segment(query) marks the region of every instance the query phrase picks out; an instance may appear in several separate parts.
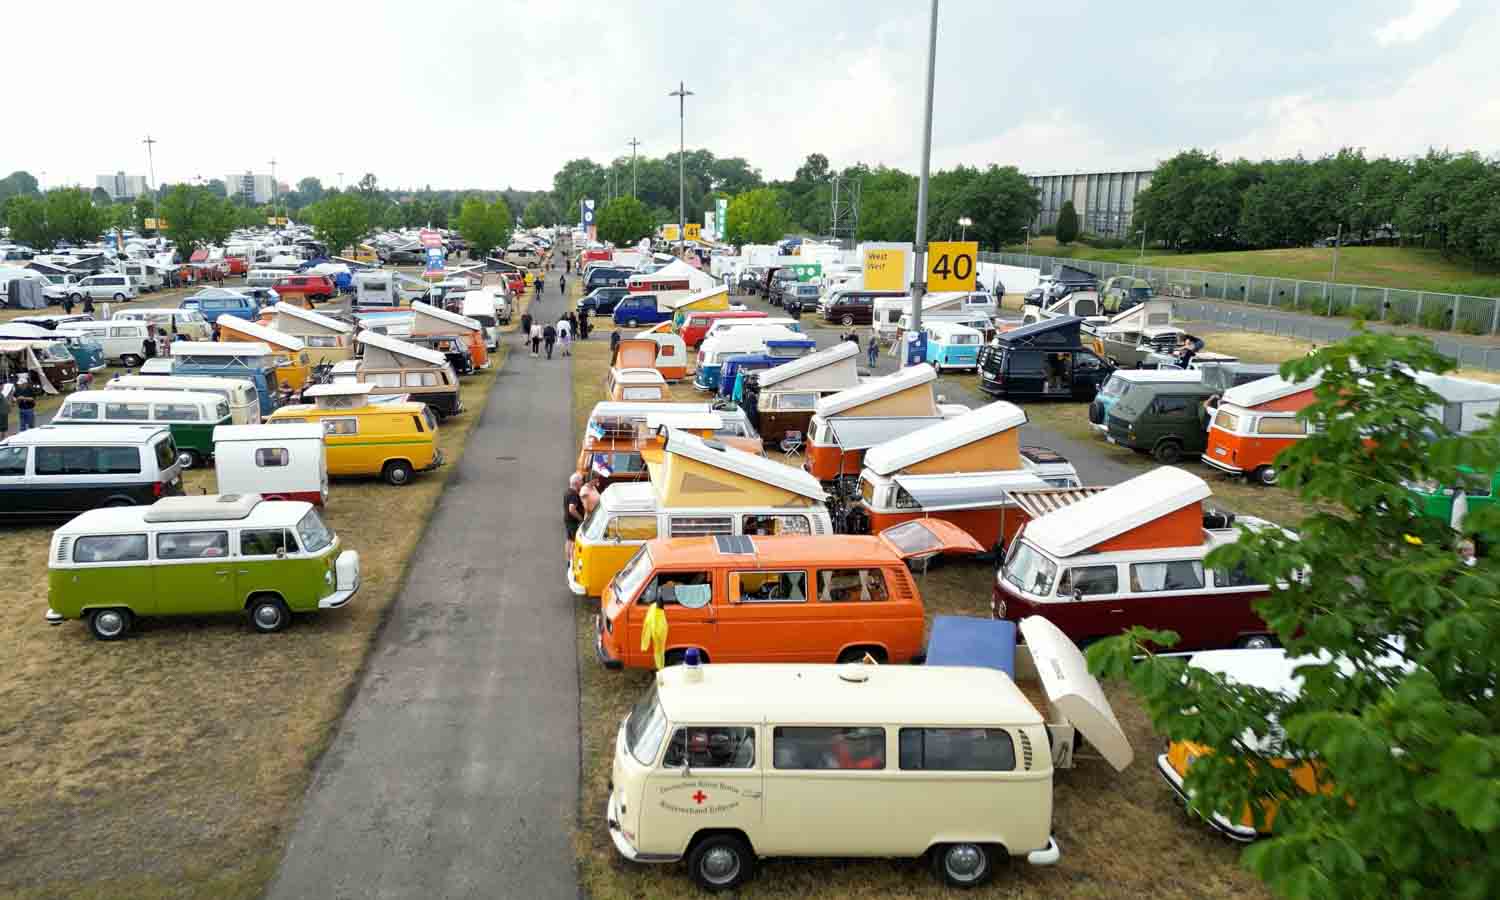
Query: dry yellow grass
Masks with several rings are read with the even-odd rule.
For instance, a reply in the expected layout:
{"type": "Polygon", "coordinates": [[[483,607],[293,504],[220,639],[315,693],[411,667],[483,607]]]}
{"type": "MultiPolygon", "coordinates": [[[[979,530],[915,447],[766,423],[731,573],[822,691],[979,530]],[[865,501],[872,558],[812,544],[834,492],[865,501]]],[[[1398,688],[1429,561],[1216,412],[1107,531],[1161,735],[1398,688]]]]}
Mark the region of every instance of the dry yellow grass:
{"type": "MultiPolygon", "coordinates": [[[[326,517],[347,547],[361,551],[364,587],[347,609],[300,617],[285,633],[261,637],[236,617],[141,621],[139,633],[121,644],[98,644],[76,622],[49,629],[41,619],[46,606],[48,527],[6,529],[6,559],[0,569],[0,642],[8,651],[0,675],[0,823],[0,895],[21,898],[80,897],[257,897],[273,873],[317,756],[327,743],[452,465],[456,464],[503,361],[503,349],[491,369],[465,382],[462,399],[470,412],[445,423],[439,436],[450,465],[398,489],[374,480],[340,480],[333,484],[326,517]]],[[[189,490],[213,489],[212,471],[194,471],[188,477],[189,490]]]]}
{"type": "MultiPolygon", "coordinates": [[[[1149,895],[1166,899],[1214,896],[1265,897],[1264,888],[1237,864],[1238,850],[1189,819],[1156,774],[1151,761],[1163,741],[1152,733],[1145,712],[1128,693],[1112,691],[1112,701],[1137,753],[1135,764],[1121,775],[1096,758],[1059,777],[1053,818],[1064,861],[1054,869],[1033,869],[1019,863],[973,897],[1122,898],[1149,895]]],[[[604,813],[614,736],[619,722],[650,681],[646,672],[608,672],[595,661],[592,618],[598,611],[598,600],[580,600],[577,610],[583,762],[580,813],[575,842],[583,888],[593,900],[700,897],[681,866],[652,867],[629,864],[619,858],[606,831],[604,813]]],[[[767,862],[740,896],[825,898],[874,897],[951,897],[920,860],[776,860],[767,862]]],[[[993,571],[986,563],[949,561],[918,578],[929,614],[987,615],[993,571]]],[[[602,382],[608,363],[608,341],[576,345],[573,374],[576,435],[581,433],[589,411],[602,397],[602,382]]],[[[675,399],[702,399],[686,384],[673,387],[675,399]]]]}

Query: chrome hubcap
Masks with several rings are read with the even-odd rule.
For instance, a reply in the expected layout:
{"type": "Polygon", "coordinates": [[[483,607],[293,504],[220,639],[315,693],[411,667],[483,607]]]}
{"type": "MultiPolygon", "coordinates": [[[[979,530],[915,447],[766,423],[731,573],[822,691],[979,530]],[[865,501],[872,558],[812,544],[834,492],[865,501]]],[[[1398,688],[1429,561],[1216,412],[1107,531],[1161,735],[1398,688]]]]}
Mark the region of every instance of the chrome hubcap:
{"type": "Polygon", "coordinates": [[[178,459],[179,465],[184,468],[193,468],[193,458],[191,454],[186,452],[179,453],[178,459]]]}
{"type": "Polygon", "coordinates": [[[117,636],[124,628],[124,617],[116,611],[104,611],[95,615],[95,627],[98,632],[107,636],[117,636]]]}
{"type": "Polygon", "coordinates": [[[955,880],[966,881],[973,880],[984,872],[984,857],[979,848],[971,844],[962,844],[950,848],[947,852],[945,859],[945,866],[950,874],[955,880]]]}
{"type": "Polygon", "coordinates": [[[254,615],[257,624],[266,628],[274,628],[281,622],[282,614],[279,608],[273,605],[265,604],[256,608],[254,615]]]}
{"type": "Polygon", "coordinates": [[[1245,648],[1250,649],[1267,649],[1272,646],[1270,639],[1263,636],[1255,636],[1247,639],[1244,644],[1245,648]]]}
{"type": "Polygon", "coordinates": [[[739,873],[740,865],[737,853],[726,847],[715,847],[705,854],[701,864],[701,868],[705,879],[715,884],[725,884],[732,880],[739,873]]]}

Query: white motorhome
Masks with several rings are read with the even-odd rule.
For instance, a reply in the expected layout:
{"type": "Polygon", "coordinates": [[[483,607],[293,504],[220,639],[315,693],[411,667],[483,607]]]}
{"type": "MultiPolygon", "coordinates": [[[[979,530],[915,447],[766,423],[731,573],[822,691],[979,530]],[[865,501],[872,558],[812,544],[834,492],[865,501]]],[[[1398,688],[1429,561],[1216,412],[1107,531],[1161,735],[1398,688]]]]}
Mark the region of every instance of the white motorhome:
{"type": "Polygon", "coordinates": [[[400,306],[400,295],[394,273],[382,271],[357,272],[353,277],[354,293],[354,305],[358,307],[395,309],[400,306]]]}
{"type": "MultiPolygon", "coordinates": [[[[925,294],[922,304],[924,323],[929,314],[961,314],[982,315],[992,319],[999,314],[1000,308],[994,295],[986,291],[968,292],[946,292],[925,294]]],[[[873,322],[875,331],[883,337],[890,337],[896,333],[903,315],[909,315],[912,306],[910,296],[877,297],[874,302],[873,322]]]]}

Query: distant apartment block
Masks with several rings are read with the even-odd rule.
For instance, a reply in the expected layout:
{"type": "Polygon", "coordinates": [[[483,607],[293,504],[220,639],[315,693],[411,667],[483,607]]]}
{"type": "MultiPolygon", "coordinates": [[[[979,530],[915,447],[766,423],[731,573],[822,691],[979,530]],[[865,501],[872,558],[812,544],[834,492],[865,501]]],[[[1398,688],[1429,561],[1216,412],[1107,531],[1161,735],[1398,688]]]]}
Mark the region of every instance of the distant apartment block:
{"type": "Polygon", "coordinates": [[[225,181],[227,193],[231,196],[238,194],[243,195],[253,204],[263,204],[271,202],[274,196],[272,176],[265,174],[254,174],[248,172],[227,175],[225,181]]]}
{"type": "Polygon", "coordinates": [[[147,193],[146,176],[134,175],[127,175],[123,172],[96,176],[96,188],[105,190],[109,195],[112,201],[132,200],[147,193]]]}
{"type": "Polygon", "coordinates": [[[1055,226],[1058,215],[1064,202],[1072,199],[1083,232],[1117,238],[1127,237],[1131,232],[1131,221],[1136,196],[1151,183],[1154,170],[1133,170],[1108,172],[1035,174],[1026,176],[1037,190],[1041,204],[1039,214],[1033,222],[1033,231],[1055,226]]]}

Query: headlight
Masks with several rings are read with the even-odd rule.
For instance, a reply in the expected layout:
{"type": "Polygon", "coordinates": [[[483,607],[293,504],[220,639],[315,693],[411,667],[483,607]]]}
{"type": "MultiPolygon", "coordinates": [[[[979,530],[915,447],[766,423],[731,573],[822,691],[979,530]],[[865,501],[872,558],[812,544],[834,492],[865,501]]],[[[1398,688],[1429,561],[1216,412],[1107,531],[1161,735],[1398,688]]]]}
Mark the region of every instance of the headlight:
{"type": "Polygon", "coordinates": [[[335,583],[335,578],[332,570],[326,570],[324,580],[326,586],[333,587],[335,583]]]}

